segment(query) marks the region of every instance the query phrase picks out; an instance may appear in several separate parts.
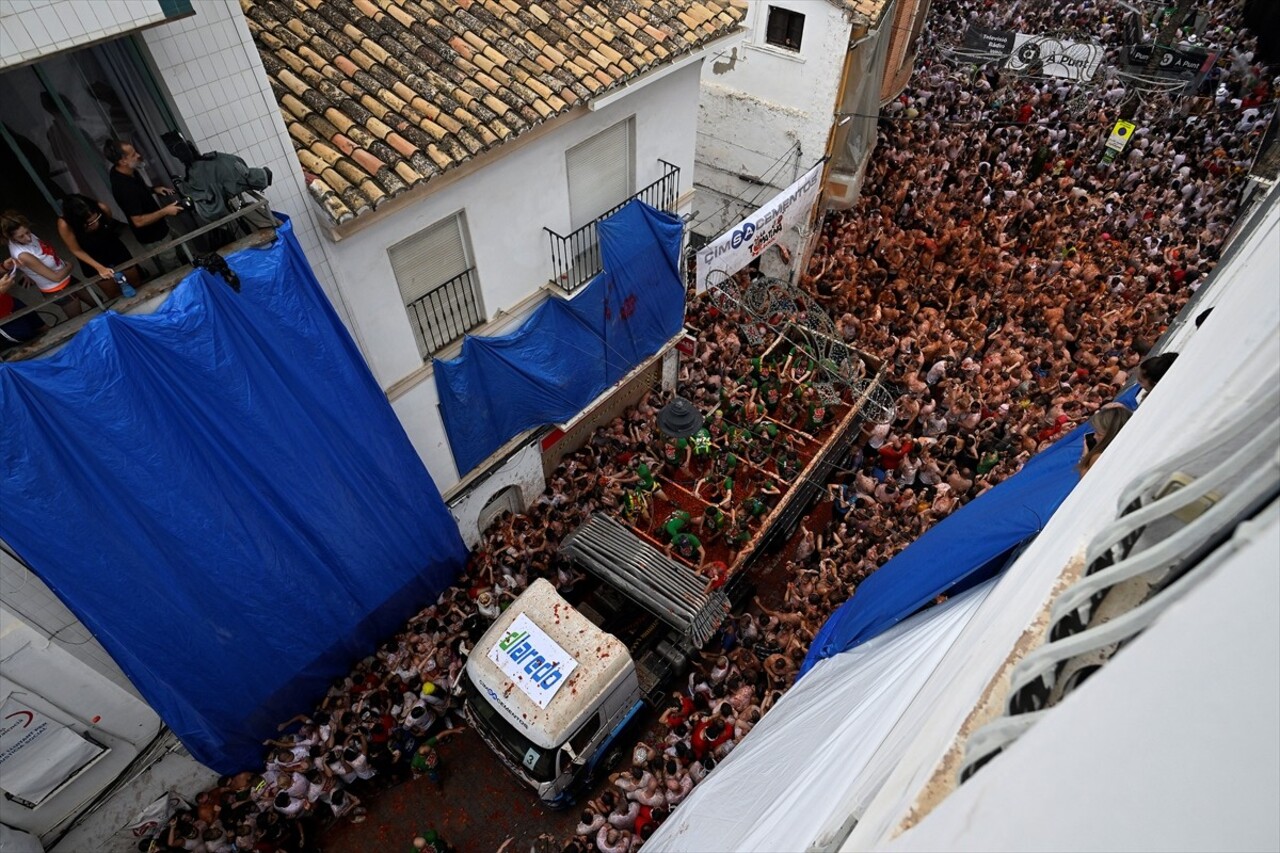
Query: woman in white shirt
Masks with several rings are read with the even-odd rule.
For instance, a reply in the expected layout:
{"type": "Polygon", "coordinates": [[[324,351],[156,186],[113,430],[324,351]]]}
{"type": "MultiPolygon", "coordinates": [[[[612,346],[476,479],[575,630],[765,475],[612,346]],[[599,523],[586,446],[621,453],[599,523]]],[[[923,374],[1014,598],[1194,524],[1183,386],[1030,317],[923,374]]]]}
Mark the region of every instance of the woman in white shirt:
{"type": "Polygon", "coordinates": [[[81,301],[73,296],[55,297],[71,284],[72,265],[60,258],[52,246],[34,234],[26,217],[13,211],[6,211],[0,218],[0,231],[8,242],[8,252],[26,278],[44,294],[51,296],[63,309],[69,318],[77,316],[82,312],[81,301]]]}

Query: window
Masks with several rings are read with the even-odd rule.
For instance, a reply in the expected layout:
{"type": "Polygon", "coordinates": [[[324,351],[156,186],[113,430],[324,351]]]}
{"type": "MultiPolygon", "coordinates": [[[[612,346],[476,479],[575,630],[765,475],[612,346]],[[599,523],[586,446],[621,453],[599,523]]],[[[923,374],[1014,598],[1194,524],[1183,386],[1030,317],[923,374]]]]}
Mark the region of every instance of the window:
{"type": "Polygon", "coordinates": [[[630,197],[634,191],[634,119],[627,119],[601,132],[566,152],[572,231],[581,228],[630,197]]]}
{"type": "Polygon", "coordinates": [[[777,7],[769,6],[766,32],[766,43],[799,52],[801,45],[804,22],[804,14],[777,7]]]}
{"type": "Polygon", "coordinates": [[[582,755],[600,729],[600,715],[598,711],[585,722],[581,728],[573,737],[570,742],[575,755],[582,755]]]}
{"type": "Polygon", "coordinates": [[[435,224],[389,249],[388,254],[421,355],[425,360],[485,321],[473,263],[467,244],[464,216],[460,213],[435,224]]]}

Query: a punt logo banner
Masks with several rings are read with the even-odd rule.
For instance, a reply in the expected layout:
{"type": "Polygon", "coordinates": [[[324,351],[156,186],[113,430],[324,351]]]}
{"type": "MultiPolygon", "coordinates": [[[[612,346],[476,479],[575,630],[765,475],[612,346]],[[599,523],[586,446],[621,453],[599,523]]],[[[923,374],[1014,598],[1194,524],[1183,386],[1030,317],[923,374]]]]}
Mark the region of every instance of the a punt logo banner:
{"type": "Polygon", "coordinates": [[[541,708],[545,708],[579,664],[524,614],[519,614],[508,630],[488,652],[488,656],[513,682],[523,692],[541,708]]]}

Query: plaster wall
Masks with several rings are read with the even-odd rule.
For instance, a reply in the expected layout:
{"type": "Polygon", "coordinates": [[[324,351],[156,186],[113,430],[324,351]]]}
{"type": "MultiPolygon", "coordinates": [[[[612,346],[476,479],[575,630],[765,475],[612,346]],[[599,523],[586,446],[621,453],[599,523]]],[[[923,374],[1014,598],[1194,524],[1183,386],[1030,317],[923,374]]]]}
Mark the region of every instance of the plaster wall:
{"type": "MultiPolygon", "coordinates": [[[[98,792],[113,781],[160,730],[161,722],[153,710],[134,693],[72,653],[60,639],[56,639],[10,605],[11,594],[0,600],[0,703],[9,696],[109,749],[94,765],[32,809],[6,798],[0,799],[0,822],[45,838],[71,820],[98,792]]],[[[33,577],[27,577],[26,583],[40,582],[33,577]]]]}
{"type": "MultiPolygon", "coordinates": [[[[334,273],[346,300],[370,367],[383,387],[393,389],[393,407],[442,492],[460,480],[443,429],[432,370],[420,356],[388,255],[389,248],[454,214],[464,213],[485,317],[515,323],[538,303],[534,296],[552,277],[550,242],[544,226],[564,235],[571,231],[565,151],[628,117],[635,120],[635,190],[662,177],[662,159],[680,166],[681,194],[691,187],[700,63],[694,62],[594,112],[584,109],[545,135],[493,161],[414,204],[390,214],[328,247],[334,273]]],[[[499,330],[488,326],[478,333],[493,334],[499,330]]],[[[444,355],[455,355],[455,347],[444,350],[444,355]]]]}
{"type": "Polygon", "coordinates": [[[851,27],[845,12],[832,3],[807,0],[750,3],[744,24],[748,35],[740,45],[707,61],[703,67],[695,180],[699,190],[691,231],[706,236],[716,236],[791,183],[825,153],[851,27]],[[781,7],[806,15],[799,52],[768,44],[765,37],[769,7],[781,7]]]}

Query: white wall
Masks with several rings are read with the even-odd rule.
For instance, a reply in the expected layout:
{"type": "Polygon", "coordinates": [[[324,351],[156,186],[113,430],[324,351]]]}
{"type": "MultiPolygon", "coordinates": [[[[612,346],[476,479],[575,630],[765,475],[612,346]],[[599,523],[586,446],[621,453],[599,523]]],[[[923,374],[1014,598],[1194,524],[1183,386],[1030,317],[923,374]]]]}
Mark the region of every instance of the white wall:
{"type": "MultiPolygon", "coordinates": [[[[1276,299],[1276,269],[1280,267],[1280,193],[1272,192],[1262,224],[1235,250],[1208,286],[1219,290],[1213,312],[1200,329],[1185,326],[1169,350],[1181,352],[1178,360],[1140,407],[1113,444],[1052,517],[1047,526],[1008,571],[898,725],[912,728],[913,742],[842,848],[848,852],[880,847],[905,827],[918,822],[951,785],[946,760],[963,746],[960,735],[991,682],[1011,656],[1016,659],[1026,652],[1025,631],[1037,636],[1044,626],[1032,623],[1055,593],[1060,574],[1102,527],[1116,517],[1120,493],[1136,476],[1192,447],[1257,408],[1257,403],[1280,379],[1280,300],[1276,299]]],[[[1250,651],[1227,644],[1199,646],[1209,665],[1240,667],[1251,662],[1250,651]]],[[[1257,740],[1231,716],[1212,735],[1232,738],[1233,748],[1248,749],[1257,740]]],[[[960,846],[948,837],[929,835],[920,850],[960,846]]],[[[1190,801],[1166,808],[1195,810],[1195,777],[1185,787],[1190,801]]],[[[949,809],[952,826],[971,820],[971,810],[949,809]]],[[[1170,751],[1182,750],[1198,736],[1195,731],[1168,744],[1170,751]]],[[[974,778],[979,784],[990,773],[1000,774],[1001,756],[974,778]]],[[[1051,712],[1051,716],[1070,715],[1075,695],[1051,712]]],[[[1058,741],[1057,748],[1067,751],[1080,748],[1073,741],[1058,741]]],[[[1180,705],[1165,703],[1157,713],[1175,713],[1180,705]]],[[[1172,658],[1168,671],[1182,671],[1182,664],[1172,658]]],[[[1001,805],[1017,810],[1019,804],[1002,799],[1001,805]]],[[[1043,773],[1051,774],[1050,760],[1043,760],[1043,773]]],[[[970,849],[992,849],[980,841],[970,849]]],[[[1124,653],[1111,666],[1122,666],[1124,653]]]]}
{"type": "Polygon", "coordinates": [[[326,242],[316,225],[314,203],[306,190],[302,172],[237,0],[199,0],[194,5],[197,15],[150,29],[142,35],[162,82],[175,103],[177,114],[186,125],[191,139],[204,151],[216,150],[237,154],[252,166],[268,166],[273,172],[273,185],[265,193],[275,209],[291,217],[297,238],[328,297],[354,334],[354,329],[329,265],[326,242]]]}
{"type": "Polygon", "coordinates": [[[3,0],[0,4],[0,68],[26,63],[57,52],[103,40],[165,21],[166,15],[159,0],[3,0]]]}
{"type": "Polygon", "coordinates": [[[398,384],[392,404],[441,491],[449,489],[460,479],[444,436],[433,375],[423,364],[388,257],[388,248],[459,211],[465,212],[485,314],[490,319],[513,308],[548,282],[552,269],[549,238],[543,227],[568,235],[570,226],[565,150],[632,115],[635,119],[635,184],[637,191],[663,175],[659,157],[681,167],[681,192],[691,187],[700,63],[694,62],[595,112],[583,111],[545,135],[493,161],[413,205],[396,211],[328,247],[335,279],[340,283],[370,366],[384,390],[398,384]]]}
{"type": "Polygon", "coordinates": [[[78,732],[84,733],[112,750],[85,773],[33,810],[6,799],[0,799],[0,821],[41,836],[73,817],[77,810],[124,770],[142,748],[158,733],[161,721],[146,703],[85,663],[9,607],[0,605],[0,643],[4,655],[0,672],[0,702],[13,693],[22,702],[78,732]]]}
{"type": "Polygon", "coordinates": [[[723,56],[708,59],[703,68],[695,181],[699,188],[694,231],[707,236],[717,235],[751,211],[725,201],[731,197],[760,198],[752,209],[792,182],[825,153],[851,28],[845,12],[825,0],[772,0],[750,4],[744,24],[748,33],[745,41],[723,56]],[[806,15],[799,53],[767,44],[765,37],[769,6],[789,9],[806,15]],[[766,178],[771,190],[736,177],[740,174],[766,178]],[[801,154],[778,167],[777,163],[798,141],[801,154]]]}

